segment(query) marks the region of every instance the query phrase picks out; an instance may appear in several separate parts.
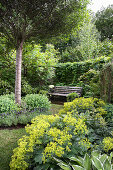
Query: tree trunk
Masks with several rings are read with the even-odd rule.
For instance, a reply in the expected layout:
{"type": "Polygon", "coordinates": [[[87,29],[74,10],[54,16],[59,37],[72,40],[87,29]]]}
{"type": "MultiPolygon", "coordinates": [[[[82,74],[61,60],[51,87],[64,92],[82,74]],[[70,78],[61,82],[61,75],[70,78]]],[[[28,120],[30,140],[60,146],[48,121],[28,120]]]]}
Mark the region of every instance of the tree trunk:
{"type": "Polygon", "coordinates": [[[17,50],[16,51],[16,70],[15,85],[15,98],[16,104],[17,102],[20,106],[21,104],[21,71],[22,59],[22,55],[23,41],[21,41],[18,46],[17,50]]]}

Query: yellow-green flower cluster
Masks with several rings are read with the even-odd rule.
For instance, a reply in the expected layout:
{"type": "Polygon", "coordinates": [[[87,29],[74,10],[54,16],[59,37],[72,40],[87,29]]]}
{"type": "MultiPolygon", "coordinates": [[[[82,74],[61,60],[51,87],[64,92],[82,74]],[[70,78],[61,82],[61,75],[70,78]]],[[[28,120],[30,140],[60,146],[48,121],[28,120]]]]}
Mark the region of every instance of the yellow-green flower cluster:
{"type": "Polygon", "coordinates": [[[64,153],[66,151],[71,151],[71,147],[72,143],[71,144],[72,136],[74,135],[78,135],[81,133],[87,133],[87,128],[85,124],[84,119],[82,118],[75,119],[71,114],[69,114],[64,117],[60,117],[59,115],[52,116],[54,115],[40,115],[34,118],[31,125],[27,125],[26,128],[25,128],[28,135],[29,136],[24,136],[23,138],[19,140],[18,145],[18,146],[14,151],[14,155],[12,156],[12,160],[10,164],[10,166],[11,170],[21,169],[22,170],[27,169],[29,165],[28,163],[28,161],[30,157],[26,156],[30,154],[27,153],[32,153],[35,146],[38,145],[38,146],[43,145],[44,142],[43,139],[46,134],[47,139],[48,139],[46,143],[44,145],[43,158],[43,162],[46,162],[47,159],[52,157],[53,155],[56,156],[61,157],[64,153]],[[63,128],[61,128],[60,124],[64,125],[63,126],[63,128]],[[71,128],[70,126],[71,124],[71,128]]]}
{"type": "Polygon", "coordinates": [[[105,123],[103,119],[102,121],[102,116],[106,114],[107,114],[107,110],[106,112],[103,108],[103,106],[105,106],[104,100],[103,102],[101,99],[94,98],[90,97],[92,98],[86,98],[80,97],[82,98],[77,98],[71,102],[68,102],[64,103],[64,109],[60,110],[59,115],[64,115],[62,114],[71,115],[77,114],[76,115],[80,113],[85,113],[86,111],[90,112],[88,113],[92,115],[95,120],[98,119],[100,122],[100,124],[104,124],[105,123]]]}
{"type": "Polygon", "coordinates": [[[75,134],[79,134],[77,133],[83,134],[87,134],[88,132],[87,126],[86,125],[84,121],[84,119],[78,118],[78,120],[75,125],[74,135],[75,134]]]}
{"type": "Polygon", "coordinates": [[[59,143],[55,142],[51,142],[49,143],[48,143],[44,151],[43,156],[43,162],[45,163],[46,162],[46,158],[49,157],[51,158],[54,154],[59,157],[61,157],[64,153],[64,148],[61,146],[57,144],[59,143]]]}
{"type": "Polygon", "coordinates": [[[79,144],[88,149],[92,146],[91,145],[90,141],[86,138],[82,139],[81,140],[79,143],[79,144]]]}
{"type": "Polygon", "coordinates": [[[14,154],[12,157],[12,160],[10,164],[10,168],[11,170],[15,170],[17,169],[20,170],[18,169],[24,170],[28,167],[28,163],[24,160],[26,158],[24,156],[27,152],[26,147],[28,143],[28,137],[27,136],[23,136],[23,138],[21,138],[18,142],[18,147],[13,150],[14,154]]]}
{"type": "Polygon", "coordinates": [[[109,137],[107,137],[103,139],[104,150],[108,152],[108,151],[113,149],[113,138],[109,137]]]}

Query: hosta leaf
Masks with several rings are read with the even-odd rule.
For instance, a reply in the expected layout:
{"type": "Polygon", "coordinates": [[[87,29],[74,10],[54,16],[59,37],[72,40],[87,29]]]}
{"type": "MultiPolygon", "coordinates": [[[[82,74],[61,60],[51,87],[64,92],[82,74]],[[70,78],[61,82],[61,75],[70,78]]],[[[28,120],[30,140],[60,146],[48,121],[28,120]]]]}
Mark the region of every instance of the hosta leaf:
{"type": "Polygon", "coordinates": [[[107,158],[107,155],[105,154],[104,154],[100,157],[100,161],[103,163],[107,158]]]}
{"type": "Polygon", "coordinates": [[[104,162],[103,167],[104,165],[104,170],[112,170],[112,168],[111,164],[107,158],[104,162]]]}
{"type": "Polygon", "coordinates": [[[78,165],[72,165],[73,170],[84,170],[84,168],[78,165]]]}
{"type": "Polygon", "coordinates": [[[96,150],[94,151],[92,151],[91,155],[97,157],[99,157],[100,152],[96,150]]]}
{"type": "Polygon", "coordinates": [[[60,163],[56,164],[58,165],[64,170],[71,170],[71,167],[69,165],[65,165],[62,163],[60,163]]]}
{"type": "Polygon", "coordinates": [[[54,157],[54,158],[58,163],[58,165],[62,165],[69,166],[69,165],[61,160],[54,157]]]}
{"type": "Polygon", "coordinates": [[[94,156],[93,156],[92,160],[92,164],[99,170],[103,170],[103,166],[100,160],[94,156]]]}
{"type": "Polygon", "coordinates": [[[77,164],[82,165],[83,164],[83,160],[80,159],[75,157],[70,157],[69,159],[73,161],[77,162],[77,164]]]}
{"type": "Polygon", "coordinates": [[[110,158],[112,161],[113,156],[113,152],[111,152],[110,154],[110,158]]]}
{"type": "Polygon", "coordinates": [[[91,160],[88,154],[85,154],[84,160],[83,163],[85,169],[87,170],[91,170],[91,160]]]}

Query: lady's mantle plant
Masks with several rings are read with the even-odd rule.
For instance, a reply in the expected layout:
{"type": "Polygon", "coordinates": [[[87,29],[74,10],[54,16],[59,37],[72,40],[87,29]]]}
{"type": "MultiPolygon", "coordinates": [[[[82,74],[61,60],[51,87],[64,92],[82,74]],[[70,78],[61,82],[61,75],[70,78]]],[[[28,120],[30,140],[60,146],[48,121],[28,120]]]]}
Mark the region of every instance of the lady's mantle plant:
{"type": "Polygon", "coordinates": [[[14,151],[14,155],[12,156],[12,160],[10,164],[10,168],[13,170],[17,169],[22,170],[29,168],[33,166],[35,167],[40,164],[49,164],[51,167],[53,156],[57,157],[61,157],[62,156],[66,153],[70,152],[73,141],[76,143],[77,147],[84,146],[86,150],[90,147],[90,143],[86,137],[85,139],[85,136],[88,132],[87,127],[85,123],[84,118],[75,118],[69,115],[65,116],[65,117],[57,115],[53,116],[54,115],[42,115],[38,116],[32,120],[32,124],[26,126],[26,131],[28,135],[24,136],[23,137],[23,138],[18,141],[18,146],[14,151]]]}
{"type": "Polygon", "coordinates": [[[18,147],[14,151],[10,165],[11,170],[16,170],[35,169],[33,168],[39,169],[46,170],[52,167],[52,168],[56,170],[58,166],[54,161],[53,157],[59,158],[60,157],[64,159],[69,158],[67,157],[77,155],[81,156],[90,150],[96,149],[103,148],[103,150],[107,151],[111,150],[113,146],[111,145],[112,139],[111,132],[105,132],[101,131],[107,129],[105,120],[102,116],[108,113],[102,107],[106,104],[101,100],[90,98],[76,98],[73,102],[65,103],[64,108],[59,114],[54,116],[52,115],[40,115],[32,119],[31,125],[27,125],[26,128],[27,135],[22,137],[18,142],[18,147]],[[110,148],[107,147],[108,139],[110,143],[110,148]]]}

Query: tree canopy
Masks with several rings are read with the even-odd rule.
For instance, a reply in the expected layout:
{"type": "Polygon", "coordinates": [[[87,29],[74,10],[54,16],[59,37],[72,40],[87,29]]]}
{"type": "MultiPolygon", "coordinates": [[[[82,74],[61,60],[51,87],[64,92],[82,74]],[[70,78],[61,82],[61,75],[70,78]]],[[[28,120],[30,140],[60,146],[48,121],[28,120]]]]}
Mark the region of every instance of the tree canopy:
{"type": "Polygon", "coordinates": [[[77,25],[80,20],[80,16],[81,16],[86,5],[87,0],[83,2],[84,1],[78,0],[80,1],[70,0],[69,1],[63,0],[41,0],[43,1],[35,0],[0,0],[0,23],[1,21],[0,27],[0,31],[6,35],[8,39],[12,43],[18,47],[18,43],[26,39],[30,39],[33,37],[37,38],[39,41],[39,39],[43,39],[51,35],[51,36],[55,34],[67,32],[77,25]]]}
{"type": "Polygon", "coordinates": [[[22,54],[23,44],[26,40],[30,40],[37,39],[38,41],[49,37],[55,36],[59,34],[70,32],[73,27],[75,27],[82,18],[84,14],[84,10],[87,4],[87,0],[77,0],[79,1],[71,0],[40,0],[42,1],[36,0],[0,0],[0,31],[2,34],[2,36],[5,36],[10,44],[12,44],[15,49],[16,47],[16,70],[15,91],[15,99],[18,104],[21,104],[21,74],[22,54]]]}
{"type": "Polygon", "coordinates": [[[96,20],[95,24],[98,30],[99,32],[100,30],[101,35],[101,39],[102,41],[107,38],[112,39],[113,37],[113,5],[109,6],[108,7],[103,9],[103,10],[97,12],[96,15],[96,20]]]}

